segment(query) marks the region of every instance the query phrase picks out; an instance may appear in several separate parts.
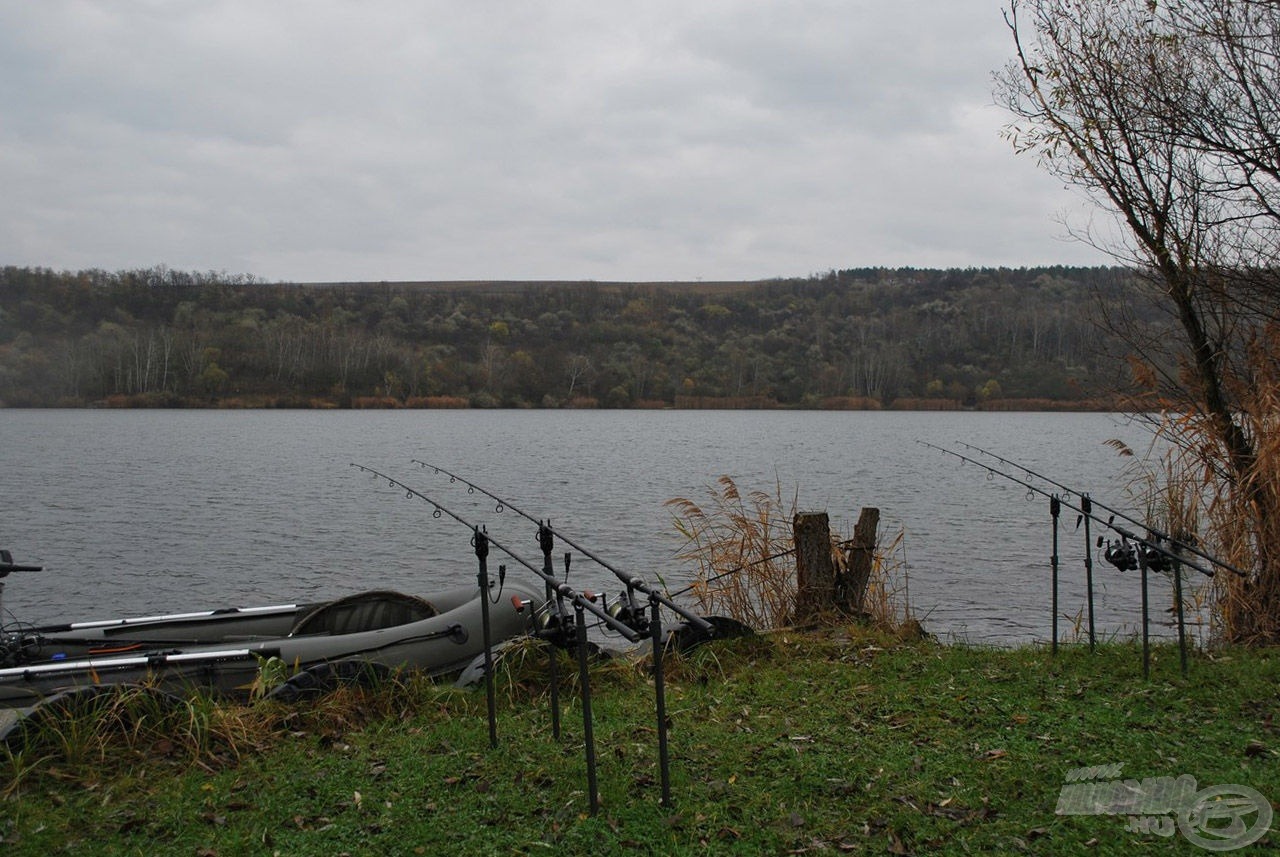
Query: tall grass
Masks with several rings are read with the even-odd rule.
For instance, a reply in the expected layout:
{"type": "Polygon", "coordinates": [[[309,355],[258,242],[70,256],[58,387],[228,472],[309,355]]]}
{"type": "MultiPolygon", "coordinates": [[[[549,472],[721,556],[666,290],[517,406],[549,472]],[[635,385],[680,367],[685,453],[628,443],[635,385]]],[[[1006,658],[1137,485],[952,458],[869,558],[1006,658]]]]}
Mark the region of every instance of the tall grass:
{"type": "MultiPolygon", "coordinates": [[[[743,491],[731,476],[725,475],[706,488],[704,500],[679,497],[666,502],[674,511],[676,527],[687,543],[679,558],[694,562],[699,570],[688,590],[703,614],[726,615],[757,629],[775,629],[792,623],[798,595],[793,524],[797,509],[798,488],[787,500],[778,481],[772,493],[759,490],[743,491]]],[[[900,532],[886,543],[877,533],[872,572],[867,586],[863,618],[884,629],[896,629],[911,620],[907,585],[904,533],[900,532]]],[[[831,551],[837,575],[847,571],[849,556],[838,533],[832,533],[831,551]]]]}
{"type": "Polygon", "coordinates": [[[407,679],[393,674],[367,686],[344,685],[306,705],[287,706],[264,698],[241,704],[197,691],[181,696],[144,684],[85,687],[82,692],[51,699],[20,724],[6,742],[0,740],[0,798],[15,794],[32,776],[47,774],[64,781],[93,781],[105,775],[119,775],[139,766],[197,767],[210,771],[239,763],[246,755],[260,752],[284,735],[311,732],[335,733],[358,728],[376,719],[397,719],[442,691],[427,677],[407,679]]]}
{"type": "Polygon", "coordinates": [[[84,688],[84,692],[53,699],[24,721],[6,743],[0,741],[0,770],[7,772],[0,782],[0,796],[14,792],[30,774],[38,770],[54,770],[62,778],[75,779],[103,769],[121,769],[146,760],[212,767],[227,761],[238,761],[246,751],[259,749],[269,734],[280,729],[280,718],[266,708],[224,704],[202,694],[180,697],[143,684],[84,688]]]}

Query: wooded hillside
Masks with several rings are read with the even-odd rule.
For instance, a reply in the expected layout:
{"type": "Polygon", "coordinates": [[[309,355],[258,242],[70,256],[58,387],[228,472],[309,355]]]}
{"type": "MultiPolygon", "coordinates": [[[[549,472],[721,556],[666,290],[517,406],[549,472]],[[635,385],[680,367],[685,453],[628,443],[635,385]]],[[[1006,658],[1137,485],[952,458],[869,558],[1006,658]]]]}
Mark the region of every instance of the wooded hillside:
{"type": "Polygon", "coordinates": [[[1117,268],[921,270],[858,269],[805,278],[743,283],[450,283],[274,284],[248,277],[154,269],[112,273],[0,268],[0,403],[10,406],[174,406],[775,407],[1087,407],[1106,403],[1125,376],[1125,364],[1093,322],[1132,294],[1129,271],[1117,268]]]}

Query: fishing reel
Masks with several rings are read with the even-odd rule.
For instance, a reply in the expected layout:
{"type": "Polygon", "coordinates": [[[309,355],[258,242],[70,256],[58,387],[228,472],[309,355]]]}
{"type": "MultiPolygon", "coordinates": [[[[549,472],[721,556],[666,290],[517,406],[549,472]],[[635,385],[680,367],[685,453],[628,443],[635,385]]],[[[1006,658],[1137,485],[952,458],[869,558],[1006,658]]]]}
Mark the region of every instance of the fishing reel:
{"type": "Polygon", "coordinates": [[[574,617],[570,614],[559,609],[552,603],[548,603],[545,607],[533,616],[534,636],[561,648],[569,648],[576,639],[576,625],[574,617]]]}
{"type": "Polygon", "coordinates": [[[1172,570],[1172,562],[1169,556],[1163,551],[1154,545],[1144,544],[1142,548],[1144,561],[1148,569],[1158,572],[1164,573],[1172,570]]]}
{"type": "MultiPolygon", "coordinates": [[[[1106,540],[1106,545],[1103,555],[1104,560],[1122,572],[1126,571],[1137,570],[1139,566],[1137,547],[1123,538],[1117,541],[1106,540]]],[[[1103,546],[1104,539],[1099,536],[1098,543],[1099,548],[1103,546]]]]}
{"type": "MultiPolygon", "coordinates": [[[[1172,562],[1168,555],[1156,546],[1145,542],[1134,544],[1123,537],[1117,541],[1106,540],[1103,558],[1122,572],[1136,570],[1143,566],[1150,570],[1163,573],[1172,570],[1172,562]]],[[[1105,539],[1099,537],[1097,545],[1102,548],[1105,539]]]]}
{"type": "Polygon", "coordinates": [[[13,667],[25,665],[35,658],[38,654],[41,646],[41,640],[36,635],[23,633],[19,631],[5,631],[0,628],[0,667],[13,667]]]}
{"type": "Polygon", "coordinates": [[[648,628],[648,619],[646,615],[644,606],[637,603],[634,598],[632,591],[628,589],[620,594],[614,602],[606,605],[606,612],[613,618],[635,631],[644,633],[648,628]]]}

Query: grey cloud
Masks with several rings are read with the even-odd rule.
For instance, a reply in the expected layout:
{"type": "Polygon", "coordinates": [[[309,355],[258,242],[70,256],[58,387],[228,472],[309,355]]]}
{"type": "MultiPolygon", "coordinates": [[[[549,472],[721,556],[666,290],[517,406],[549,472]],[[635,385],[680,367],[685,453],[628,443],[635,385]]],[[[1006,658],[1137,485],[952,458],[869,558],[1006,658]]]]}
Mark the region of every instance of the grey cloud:
{"type": "Polygon", "coordinates": [[[838,266],[1013,264],[1101,261],[1089,248],[1057,242],[1053,213],[1075,202],[996,137],[1003,118],[989,104],[990,73],[1008,54],[998,4],[983,0],[644,3],[592,2],[178,2],[90,4],[46,0],[0,7],[0,179],[10,203],[0,215],[0,262],[64,267],[149,265],[240,270],[282,279],[544,278],[655,279],[792,275],[838,266]]]}

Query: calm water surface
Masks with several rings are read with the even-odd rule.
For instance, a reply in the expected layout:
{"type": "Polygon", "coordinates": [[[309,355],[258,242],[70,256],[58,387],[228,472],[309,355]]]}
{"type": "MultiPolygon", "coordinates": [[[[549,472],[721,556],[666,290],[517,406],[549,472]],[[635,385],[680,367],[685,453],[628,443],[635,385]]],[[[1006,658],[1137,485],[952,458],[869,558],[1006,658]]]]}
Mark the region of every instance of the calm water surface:
{"type": "MultiPolygon", "coordinates": [[[[43,574],[10,575],[4,595],[5,620],[44,621],[315,599],[375,587],[417,592],[475,580],[469,530],[349,466],[357,461],[397,477],[477,524],[528,561],[541,561],[531,524],[410,463],[412,457],[431,461],[489,488],[531,514],[550,517],[558,528],[616,567],[680,584],[695,570],[674,558],[682,546],[664,502],[678,496],[701,498],[721,474],[732,475],[742,488],[797,493],[801,510],[825,510],[846,534],[863,505],[882,509],[882,533],[903,531],[911,606],[933,633],[999,643],[1048,639],[1050,526],[1046,500],[915,443],[975,443],[1115,505],[1125,505],[1126,462],[1103,442],[1116,437],[1145,450],[1148,433],[1118,416],[1091,414],[606,411],[0,411],[0,477],[5,503],[0,542],[21,561],[45,565],[43,574]]],[[[1133,633],[1139,618],[1136,574],[1122,575],[1097,561],[1099,628],[1107,633],[1133,633]]],[[[1064,513],[1062,613],[1076,614],[1084,604],[1083,540],[1064,513]]],[[[613,576],[575,556],[572,582],[582,588],[617,590],[613,576]]],[[[1167,583],[1153,582],[1154,603],[1164,608],[1167,583]]]]}

